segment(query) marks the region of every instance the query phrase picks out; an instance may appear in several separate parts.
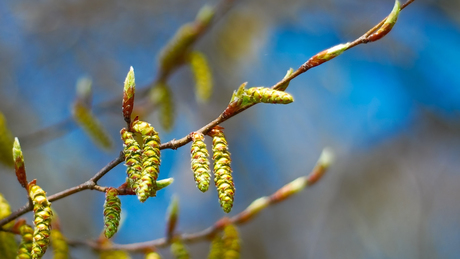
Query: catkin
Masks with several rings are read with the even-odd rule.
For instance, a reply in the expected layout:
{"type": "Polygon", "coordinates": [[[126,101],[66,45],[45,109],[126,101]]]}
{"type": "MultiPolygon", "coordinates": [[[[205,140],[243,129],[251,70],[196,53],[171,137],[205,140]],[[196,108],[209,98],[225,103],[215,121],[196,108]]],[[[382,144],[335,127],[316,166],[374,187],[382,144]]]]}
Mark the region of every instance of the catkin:
{"type": "Polygon", "coordinates": [[[102,259],[131,259],[130,255],[125,251],[121,250],[106,250],[108,251],[104,251],[100,252],[99,258],[102,259]]]}
{"type": "Polygon", "coordinates": [[[50,205],[52,204],[47,200],[45,191],[36,184],[36,180],[33,180],[28,186],[29,195],[33,203],[34,219],[34,235],[31,255],[33,259],[42,257],[46,251],[50,240],[50,230],[51,218],[53,214],[50,205]]]}
{"type": "Polygon", "coordinates": [[[211,243],[210,250],[208,255],[208,259],[222,259],[223,253],[223,242],[222,237],[220,234],[216,234],[211,243]]]}
{"type": "Polygon", "coordinates": [[[110,137],[106,132],[100,122],[82,102],[76,102],[73,107],[72,112],[75,120],[91,138],[96,144],[103,148],[108,150],[112,148],[112,141],[110,137]]]}
{"type": "Polygon", "coordinates": [[[155,130],[149,123],[141,121],[134,121],[132,124],[132,129],[133,131],[141,134],[143,139],[142,172],[141,177],[139,181],[139,186],[137,191],[136,191],[138,198],[143,203],[148,197],[156,195],[156,181],[158,177],[160,164],[160,139],[157,132],[155,130]]]}
{"type": "Polygon", "coordinates": [[[6,124],[6,120],[3,114],[3,113],[0,112],[0,163],[1,163],[10,167],[14,166],[11,150],[12,149],[14,140],[12,135],[6,124]]]}
{"type": "Polygon", "coordinates": [[[53,249],[53,259],[68,259],[69,257],[69,250],[67,242],[65,238],[59,229],[52,229],[51,232],[51,245],[53,249]]]}
{"type": "Polygon", "coordinates": [[[174,67],[175,65],[179,64],[182,60],[184,53],[188,52],[191,45],[195,39],[196,34],[196,30],[192,24],[185,24],[179,28],[175,35],[173,37],[166,45],[162,50],[159,56],[159,63],[163,71],[167,71],[174,67]]]}
{"type": "Polygon", "coordinates": [[[156,252],[150,252],[145,255],[145,259],[161,259],[160,255],[156,252]]]}
{"type": "Polygon", "coordinates": [[[176,259],[189,259],[190,257],[190,255],[188,251],[186,246],[179,240],[175,240],[171,245],[171,252],[176,259]]]}
{"type": "Polygon", "coordinates": [[[138,143],[134,138],[133,133],[130,132],[123,128],[120,133],[121,133],[121,137],[124,143],[123,146],[124,148],[125,164],[127,167],[127,173],[128,177],[127,182],[129,187],[134,189],[136,191],[138,188],[138,182],[141,177],[142,171],[142,151],[138,143]]]}
{"type": "Polygon", "coordinates": [[[114,188],[108,188],[106,191],[106,199],[104,205],[104,226],[105,224],[104,230],[104,234],[106,238],[110,238],[117,232],[120,220],[121,206],[121,202],[118,196],[118,191],[114,188]]]}
{"type": "MultiPolygon", "coordinates": [[[[129,253],[123,250],[101,250],[103,251],[99,251],[99,258],[102,259],[131,259],[129,253]]],[[[112,246],[112,242],[104,237],[100,237],[98,240],[98,245],[102,248],[111,248],[112,246]]]]}
{"type": "MultiPolygon", "coordinates": [[[[14,234],[6,232],[0,231],[0,258],[14,258],[16,254],[17,245],[14,234]]],[[[3,196],[0,192],[0,219],[2,219],[10,215],[11,214],[11,210],[10,206],[8,202],[3,196]]],[[[9,229],[14,223],[13,221],[3,226],[5,229],[9,229]]]]}
{"type": "Polygon", "coordinates": [[[168,85],[162,82],[156,85],[150,92],[150,99],[154,104],[159,106],[159,120],[161,125],[164,130],[169,131],[173,128],[174,124],[175,116],[175,109],[172,94],[170,89],[168,85]]]}
{"type": "Polygon", "coordinates": [[[240,258],[240,245],[239,234],[237,229],[234,225],[230,224],[224,227],[224,234],[222,239],[223,243],[223,254],[222,258],[225,259],[236,259],[240,258]]]}
{"type": "Polygon", "coordinates": [[[221,206],[226,213],[230,212],[233,206],[234,197],[235,191],[232,174],[230,153],[228,150],[228,145],[222,127],[216,126],[211,130],[210,134],[213,138],[213,147],[214,173],[214,181],[218,192],[218,196],[221,206]]]}
{"type": "Polygon", "coordinates": [[[283,104],[287,104],[293,102],[293,97],[289,94],[285,92],[263,87],[253,87],[246,90],[245,93],[249,99],[250,102],[255,103],[264,103],[283,104]]]}
{"type": "Polygon", "coordinates": [[[197,100],[202,101],[207,101],[210,97],[212,93],[213,87],[212,78],[212,74],[206,58],[202,52],[194,51],[189,54],[189,61],[195,80],[195,91],[197,100]]]}
{"type": "Polygon", "coordinates": [[[26,224],[24,224],[19,227],[19,232],[21,236],[21,242],[18,249],[16,259],[29,259],[33,256],[31,256],[31,252],[33,244],[33,237],[34,231],[32,227],[26,224]]]}
{"type": "Polygon", "coordinates": [[[209,162],[208,157],[209,155],[206,146],[204,142],[204,134],[195,132],[191,134],[193,142],[191,148],[191,168],[194,173],[194,177],[197,187],[200,191],[205,192],[208,190],[211,176],[210,173],[209,162]]]}

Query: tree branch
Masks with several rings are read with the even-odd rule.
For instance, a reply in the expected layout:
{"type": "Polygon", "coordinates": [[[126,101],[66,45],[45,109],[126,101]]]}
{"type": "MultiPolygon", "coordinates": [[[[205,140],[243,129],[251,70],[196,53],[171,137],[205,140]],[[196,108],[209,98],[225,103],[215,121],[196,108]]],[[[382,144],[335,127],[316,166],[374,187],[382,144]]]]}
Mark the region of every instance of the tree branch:
{"type": "MultiPolygon", "coordinates": [[[[81,191],[89,189],[94,189],[98,180],[102,177],[117,165],[124,161],[123,153],[121,152],[119,156],[104,167],[98,173],[85,183],[79,185],[63,191],[59,193],[49,196],[49,201],[55,201],[81,191]]],[[[252,104],[229,112],[227,110],[229,107],[214,120],[195,132],[206,134],[214,127],[249,108],[256,104],[252,104]]],[[[331,59],[325,60],[321,63],[317,63],[314,58],[324,52],[320,52],[311,58],[296,71],[274,85],[271,89],[279,89],[284,84],[289,83],[292,79],[314,67],[330,60],[331,59]]],[[[178,140],[174,139],[160,145],[160,149],[176,149],[189,143],[191,140],[190,134],[186,134],[188,135],[178,140]]],[[[0,221],[0,227],[26,213],[27,212],[32,210],[32,205],[29,201],[29,203],[1,220],[0,221]]],[[[367,39],[385,22],[386,18],[360,37],[351,43],[350,44],[347,49],[361,44],[370,42],[362,39],[367,39]]],[[[409,0],[401,6],[400,11],[406,7],[415,0],[409,0]]],[[[225,0],[221,3],[226,3],[231,4],[233,0],[225,0]]]]}
{"type": "MultiPolygon", "coordinates": [[[[250,221],[263,210],[279,202],[283,201],[306,188],[311,186],[318,182],[328,169],[333,159],[333,155],[328,149],[324,149],[316,165],[308,175],[302,176],[287,184],[271,195],[259,198],[255,200],[244,210],[231,218],[225,217],[218,220],[211,226],[199,232],[194,233],[177,235],[175,238],[179,238],[185,243],[190,243],[210,239],[218,232],[222,230],[226,225],[231,224],[241,225],[250,221]]],[[[106,245],[102,246],[96,241],[73,241],[69,244],[76,246],[87,246],[95,250],[122,250],[132,252],[138,252],[142,253],[149,249],[154,249],[158,247],[165,247],[171,244],[172,239],[165,237],[145,242],[126,244],[113,244],[109,246],[106,245]]]]}

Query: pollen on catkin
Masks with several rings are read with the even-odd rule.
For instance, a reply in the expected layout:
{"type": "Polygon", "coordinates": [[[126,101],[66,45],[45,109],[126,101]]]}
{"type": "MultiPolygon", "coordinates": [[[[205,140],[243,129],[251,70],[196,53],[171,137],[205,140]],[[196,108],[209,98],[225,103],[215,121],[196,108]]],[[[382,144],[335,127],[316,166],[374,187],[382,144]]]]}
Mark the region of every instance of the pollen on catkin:
{"type": "Polygon", "coordinates": [[[194,177],[197,187],[200,191],[205,192],[208,190],[211,176],[210,171],[208,158],[209,154],[207,150],[206,145],[204,142],[204,134],[195,132],[191,134],[193,142],[191,148],[191,168],[194,173],[194,177]]]}
{"type": "Polygon", "coordinates": [[[30,259],[31,257],[31,253],[33,242],[33,236],[34,232],[33,228],[29,225],[28,224],[24,224],[19,227],[19,233],[21,236],[21,242],[18,249],[16,259],[30,259]]]}
{"type": "Polygon", "coordinates": [[[222,208],[224,212],[228,213],[232,210],[233,205],[235,190],[232,174],[230,153],[228,150],[228,145],[222,127],[216,126],[211,130],[209,134],[213,139],[213,145],[214,175],[214,180],[218,193],[218,197],[222,208]]]}
{"type": "Polygon", "coordinates": [[[104,234],[106,238],[110,238],[117,232],[120,220],[121,206],[121,202],[118,196],[118,191],[114,188],[111,187],[106,190],[106,199],[104,205],[104,234]]]}
{"type": "Polygon", "coordinates": [[[159,173],[160,161],[160,139],[157,132],[155,130],[149,123],[142,121],[137,120],[132,123],[131,127],[133,131],[142,134],[143,144],[142,167],[143,168],[138,188],[136,192],[139,200],[143,202],[149,197],[156,195],[156,182],[158,178],[159,173]]]}
{"type": "Polygon", "coordinates": [[[46,251],[48,247],[50,239],[50,232],[51,218],[53,214],[51,208],[51,203],[47,200],[45,191],[40,187],[36,184],[36,180],[34,180],[29,183],[28,188],[29,195],[33,203],[34,219],[34,223],[35,227],[34,229],[33,242],[31,254],[33,259],[42,257],[46,251]]]}
{"type": "Polygon", "coordinates": [[[240,258],[240,243],[239,234],[237,229],[234,225],[230,224],[224,227],[224,234],[222,239],[223,243],[223,251],[222,258],[225,259],[236,259],[240,258]]]}
{"type": "Polygon", "coordinates": [[[202,52],[194,51],[189,54],[188,58],[195,80],[195,92],[197,100],[204,102],[208,100],[212,93],[213,87],[212,78],[212,74],[206,58],[202,52]]]}
{"type": "Polygon", "coordinates": [[[291,103],[294,101],[292,96],[286,92],[275,90],[269,88],[263,87],[253,87],[246,90],[245,93],[250,102],[255,103],[261,103],[286,104],[291,103]]]}
{"type": "Polygon", "coordinates": [[[51,245],[53,249],[53,259],[68,259],[69,257],[69,248],[66,239],[63,235],[59,229],[52,229],[51,232],[51,245]]]}
{"type": "Polygon", "coordinates": [[[73,116],[75,120],[91,138],[97,145],[107,150],[112,148],[112,141],[110,137],[105,130],[100,122],[92,113],[89,108],[82,103],[77,101],[74,105],[72,111],[73,116]]]}
{"type": "Polygon", "coordinates": [[[127,174],[128,178],[127,179],[128,187],[132,188],[136,191],[138,188],[138,184],[141,177],[142,171],[142,151],[138,143],[134,138],[133,133],[129,132],[127,129],[123,128],[120,133],[122,139],[124,143],[123,146],[124,148],[125,164],[127,167],[127,174]]]}

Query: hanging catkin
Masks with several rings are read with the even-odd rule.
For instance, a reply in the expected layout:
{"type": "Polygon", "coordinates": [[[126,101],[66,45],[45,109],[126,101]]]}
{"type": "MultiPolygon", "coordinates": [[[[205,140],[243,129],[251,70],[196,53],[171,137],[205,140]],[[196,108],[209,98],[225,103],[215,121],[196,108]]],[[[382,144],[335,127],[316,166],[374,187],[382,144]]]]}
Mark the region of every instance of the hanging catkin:
{"type": "Polygon", "coordinates": [[[228,150],[228,145],[222,127],[216,126],[211,130],[209,134],[213,139],[213,147],[214,173],[214,181],[218,192],[218,196],[222,209],[228,214],[231,210],[233,205],[235,190],[232,174],[230,153],[228,150]]]}
{"type": "Polygon", "coordinates": [[[207,191],[209,187],[210,177],[211,177],[210,172],[208,156],[209,156],[206,146],[204,142],[204,134],[195,132],[191,134],[192,139],[191,154],[191,168],[194,173],[194,178],[198,189],[203,192],[207,191]]]}
{"type": "Polygon", "coordinates": [[[120,220],[121,206],[121,202],[118,197],[118,193],[117,189],[111,187],[106,190],[106,199],[104,205],[104,226],[105,224],[104,230],[104,234],[106,238],[110,238],[117,232],[120,220]]]}
{"type": "Polygon", "coordinates": [[[40,187],[36,184],[36,180],[34,180],[29,183],[28,188],[29,195],[33,203],[34,219],[35,228],[34,229],[34,237],[31,254],[33,259],[42,257],[46,251],[49,244],[50,238],[50,230],[51,218],[53,214],[51,208],[51,203],[47,200],[45,191],[40,187]]]}
{"type": "Polygon", "coordinates": [[[160,161],[160,139],[157,132],[155,130],[149,123],[142,121],[137,120],[133,122],[131,127],[133,131],[141,134],[143,139],[142,170],[141,178],[139,181],[139,185],[137,193],[138,199],[143,203],[148,197],[156,195],[156,183],[159,173],[160,161]]]}

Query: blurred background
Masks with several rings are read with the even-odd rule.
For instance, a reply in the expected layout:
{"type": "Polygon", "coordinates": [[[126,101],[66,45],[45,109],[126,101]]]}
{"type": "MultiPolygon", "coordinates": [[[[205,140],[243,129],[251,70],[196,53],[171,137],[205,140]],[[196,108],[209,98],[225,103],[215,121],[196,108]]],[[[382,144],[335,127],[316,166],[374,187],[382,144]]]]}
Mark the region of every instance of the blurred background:
{"type": "MultiPolygon", "coordinates": [[[[286,106],[260,104],[223,123],[232,156],[236,190],[235,205],[229,216],[235,215],[259,197],[271,194],[285,184],[310,172],[325,145],[335,150],[336,160],[331,169],[317,185],[276,206],[271,207],[240,229],[242,240],[242,258],[457,258],[460,253],[460,171],[460,65],[460,2],[452,0],[435,1],[416,1],[402,12],[392,32],[380,41],[352,49],[335,59],[309,71],[292,81],[287,91],[294,96],[295,102],[286,106]]],[[[135,69],[137,88],[147,87],[157,76],[159,52],[182,24],[193,21],[200,7],[217,1],[146,0],[126,1],[58,1],[0,0],[0,108],[12,133],[21,139],[29,181],[37,177],[39,185],[52,194],[84,182],[119,154],[123,146],[118,132],[125,126],[118,104],[96,113],[114,141],[114,148],[108,152],[99,149],[83,131],[73,123],[68,123],[48,139],[36,132],[69,119],[76,96],[75,84],[83,75],[93,80],[93,106],[121,97],[123,80],[131,65],[135,69]]],[[[214,90],[209,103],[197,102],[194,93],[194,80],[189,67],[182,67],[168,79],[175,106],[175,125],[169,132],[161,128],[157,109],[144,118],[158,130],[163,142],[181,138],[217,117],[226,106],[233,92],[242,82],[249,81],[248,86],[270,86],[279,81],[291,66],[295,69],[319,51],[357,38],[384,18],[391,10],[394,3],[388,0],[308,1],[238,0],[194,46],[208,57],[214,80],[214,90]]],[[[176,194],[180,201],[179,231],[185,233],[200,231],[225,215],[220,208],[215,189],[202,193],[196,188],[190,168],[190,144],[177,150],[163,150],[160,178],[175,177],[175,183],[142,204],[133,196],[121,197],[124,222],[113,240],[117,243],[134,243],[163,237],[165,233],[165,214],[172,195],[176,194]]],[[[97,239],[103,227],[102,208],[105,196],[100,192],[85,191],[52,204],[60,217],[64,234],[71,240],[97,239]]],[[[27,200],[10,167],[0,165],[0,190],[15,210],[25,204],[27,200]]],[[[118,186],[126,180],[125,166],[119,165],[99,182],[102,186],[118,186]]],[[[206,258],[209,242],[200,242],[189,245],[193,258],[206,258]]],[[[74,248],[71,258],[97,258],[88,248],[74,248]]],[[[161,248],[160,253],[169,259],[169,251],[161,248]]]]}

